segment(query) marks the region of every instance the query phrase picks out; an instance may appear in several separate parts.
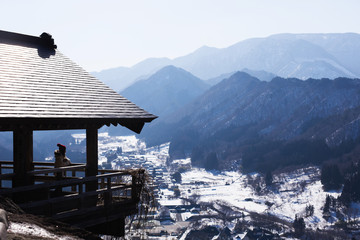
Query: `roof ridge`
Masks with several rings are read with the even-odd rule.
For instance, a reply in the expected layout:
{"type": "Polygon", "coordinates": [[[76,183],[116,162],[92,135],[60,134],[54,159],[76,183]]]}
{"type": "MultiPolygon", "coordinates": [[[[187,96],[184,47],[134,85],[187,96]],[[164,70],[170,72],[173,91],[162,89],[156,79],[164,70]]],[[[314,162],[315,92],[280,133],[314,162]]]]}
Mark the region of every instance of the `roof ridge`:
{"type": "Polygon", "coordinates": [[[49,49],[55,49],[58,47],[54,44],[54,40],[51,35],[45,32],[43,32],[40,36],[40,37],[28,35],[17,33],[0,30],[0,42],[4,42],[9,43],[31,46],[32,45],[45,47],[49,49]]]}

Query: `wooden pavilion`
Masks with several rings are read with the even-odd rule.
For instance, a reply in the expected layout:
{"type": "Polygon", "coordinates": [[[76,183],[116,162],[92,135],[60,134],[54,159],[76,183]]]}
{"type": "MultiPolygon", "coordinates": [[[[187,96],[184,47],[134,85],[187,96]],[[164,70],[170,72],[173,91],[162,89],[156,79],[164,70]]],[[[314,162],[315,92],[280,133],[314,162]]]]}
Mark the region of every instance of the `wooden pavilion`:
{"type": "Polygon", "coordinates": [[[98,129],[105,125],[122,125],[139,134],[146,122],[150,122],[157,117],[137,106],[111,89],[77,65],[58,51],[53,39],[49,34],[44,33],[39,37],[30,36],[11,32],[0,31],[0,131],[13,131],[13,162],[1,161],[0,168],[14,169],[11,173],[0,174],[0,181],[12,180],[12,188],[0,188],[0,194],[11,197],[22,207],[32,213],[43,214],[83,227],[89,228],[119,220],[123,223],[124,217],[135,210],[139,197],[139,191],[141,187],[143,170],[124,171],[104,171],[98,170],[98,129]],[[52,165],[33,161],[33,131],[40,130],[68,130],[71,129],[86,129],[86,165],[74,164],[68,167],[56,168],[52,165]],[[76,176],[78,171],[85,171],[85,177],[76,176]],[[124,180],[127,176],[128,182],[124,180]],[[114,201],[116,195],[118,200],[114,201]]]}

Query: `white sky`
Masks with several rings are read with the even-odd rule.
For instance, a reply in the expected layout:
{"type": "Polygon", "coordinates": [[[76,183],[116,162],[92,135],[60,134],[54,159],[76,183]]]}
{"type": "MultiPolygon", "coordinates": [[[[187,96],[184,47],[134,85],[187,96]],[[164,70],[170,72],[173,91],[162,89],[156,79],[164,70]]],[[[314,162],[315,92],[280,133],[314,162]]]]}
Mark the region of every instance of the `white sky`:
{"type": "Polygon", "coordinates": [[[255,37],[264,37],[278,33],[332,33],[353,32],[360,33],[360,0],[201,0],[58,0],[0,0],[0,29],[3,30],[39,36],[44,31],[52,34],[60,51],[87,70],[92,71],[121,66],[131,66],[149,57],[167,57],[172,58],[185,55],[204,45],[221,48],[226,47],[242,40],[255,37]]]}

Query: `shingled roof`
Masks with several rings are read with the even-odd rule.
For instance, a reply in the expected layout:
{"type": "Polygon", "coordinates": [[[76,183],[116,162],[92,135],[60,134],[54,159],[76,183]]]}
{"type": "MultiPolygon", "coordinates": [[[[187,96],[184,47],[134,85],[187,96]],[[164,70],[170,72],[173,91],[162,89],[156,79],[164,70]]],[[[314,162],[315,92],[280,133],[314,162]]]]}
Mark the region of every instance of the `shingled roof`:
{"type": "Polygon", "coordinates": [[[0,31],[0,131],[11,130],[24,124],[33,129],[71,129],[82,128],[86,125],[92,124],[98,126],[119,124],[139,133],[145,122],[149,122],[157,117],[140,108],[114,91],[59,52],[50,35],[44,33],[39,37],[0,31]]]}

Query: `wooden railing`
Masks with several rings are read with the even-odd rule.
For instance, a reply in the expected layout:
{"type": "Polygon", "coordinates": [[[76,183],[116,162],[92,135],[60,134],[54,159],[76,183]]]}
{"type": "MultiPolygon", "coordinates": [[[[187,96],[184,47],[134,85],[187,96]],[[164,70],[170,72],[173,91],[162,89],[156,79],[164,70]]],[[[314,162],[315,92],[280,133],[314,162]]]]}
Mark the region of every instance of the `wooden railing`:
{"type": "MultiPolygon", "coordinates": [[[[41,182],[53,181],[61,175],[65,179],[83,177],[85,172],[86,164],[71,164],[70,166],[56,169],[54,167],[54,162],[33,162],[33,167],[34,171],[29,172],[28,174],[34,177],[34,181],[38,183],[41,182]]],[[[3,181],[12,181],[12,178],[15,176],[13,170],[13,161],[0,161],[0,188],[4,187],[3,181]],[[3,173],[6,171],[8,173],[3,173]]],[[[6,184],[9,186],[10,184],[6,184]]]]}
{"type": "MultiPolygon", "coordinates": [[[[86,166],[82,164],[73,164],[70,166],[58,168],[54,168],[52,163],[41,163],[35,162],[33,171],[28,172],[28,176],[34,177],[36,184],[32,185],[13,188],[0,188],[0,195],[7,196],[18,201],[19,205],[24,209],[31,213],[41,214],[58,218],[69,217],[85,211],[91,208],[107,207],[117,203],[132,204],[134,210],[139,199],[142,186],[144,180],[144,169],[130,170],[98,170],[98,175],[94,176],[85,177],[84,173],[86,166]],[[88,186],[96,186],[91,188],[88,186]]],[[[0,161],[0,169],[11,169],[12,162],[4,161],[0,161]]],[[[12,173],[0,174],[0,180],[10,180],[15,175],[12,173]]]]}
{"type": "Polygon", "coordinates": [[[3,185],[3,181],[11,181],[14,175],[13,172],[13,161],[0,161],[0,189],[3,185]],[[6,172],[11,172],[9,173],[4,173],[4,170],[6,170],[6,172]]]}

